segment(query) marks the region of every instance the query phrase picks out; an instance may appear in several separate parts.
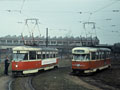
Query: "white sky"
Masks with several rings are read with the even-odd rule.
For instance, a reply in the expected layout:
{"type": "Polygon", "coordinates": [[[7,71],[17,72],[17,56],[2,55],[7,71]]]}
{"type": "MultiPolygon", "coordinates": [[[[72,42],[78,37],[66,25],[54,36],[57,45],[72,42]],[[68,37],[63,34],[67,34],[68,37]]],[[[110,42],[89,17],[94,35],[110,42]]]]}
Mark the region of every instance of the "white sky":
{"type": "MultiPolygon", "coordinates": [[[[28,31],[28,27],[25,24],[25,19],[31,18],[35,18],[39,19],[40,24],[39,25],[39,29],[42,36],[46,36],[45,35],[46,28],[49,28],[49,36],[53,37],[56,36],[82,36],[90,36],[92,35],[93,37],[97,35],[97,36],[100,40],[101,45],[102,44],[112,44],[118,42],[120,42],[120,12],[113,12],[113,10],[120,10],[120,0],[0,0],[0,37],[8,35],[19,35],[23,32],[23,35],[29,35],[29,29],[30,30],[34,28],[33,24],[28,23],[29,27],[28,31]],[[91,22],[95,22],[96,24],[95,23],[96,28],[92,30],[92,24],[87,24],[85,25],[86,29],[86,33],[85,34],[85,30],[83,27],[83,23],[88,21],[91,22]],[[22,7],[22,13],[18,12],[22,7]],[[78,13],[82,11],[82,14],[78,13]],[[107,19],[112,19],[110,20],[105,20],[107,19]],[[19,22],[24,22],[22,23],[17,23],[19,22]],[[81,23],[78,21],[82,21],[81,23]],[[89,14],[92,13],[91,15],[89,14]]],[[[36,27],[34,30],[34,35],[40,35],[36,27]]]]}

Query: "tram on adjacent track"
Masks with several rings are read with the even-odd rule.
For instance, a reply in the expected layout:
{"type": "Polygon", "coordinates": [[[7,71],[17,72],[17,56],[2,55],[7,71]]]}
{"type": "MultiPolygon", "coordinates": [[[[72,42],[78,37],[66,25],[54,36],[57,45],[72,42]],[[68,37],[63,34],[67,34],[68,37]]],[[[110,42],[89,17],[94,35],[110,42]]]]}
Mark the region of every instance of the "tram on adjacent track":
{"type": "Polygon", "coordinates": [[[110,60],[110,56],[111,50],[107,48],[102,48],[86,47],[75,47],[77,48],[73,48],[72,51],[73,56],[72,63],[72,73],[80,73],[89,74],[103,69],[108,68],[111,66],[110,60]]]}
{"type": "Polygon", "coordinates": [[[39,72],[39,70],[45,70],[52,69],[56,67],[58,67],[58,57],[57,59],[58,50],[53,48],[49,48],[47,47],[43,48],[30,46],[18,46],[16,47],[13,48],[13,53],[12,68],[12,75],[15,76],[24,75],[28,74],[35,73],[39,72]]]}

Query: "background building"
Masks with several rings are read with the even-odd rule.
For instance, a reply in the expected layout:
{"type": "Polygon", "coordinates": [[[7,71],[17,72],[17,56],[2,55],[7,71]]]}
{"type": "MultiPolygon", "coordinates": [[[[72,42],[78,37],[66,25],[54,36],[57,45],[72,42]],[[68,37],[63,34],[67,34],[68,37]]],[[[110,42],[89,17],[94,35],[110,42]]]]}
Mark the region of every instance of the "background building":
{"type": "MultiPolygon", "coordinates": [[[[93,37],[84,38],[86,37],[51,37],[53,38],[49,37],[48,38],[48,42],[47,40],[48,46],[49,47],[57,48],[59,51],[59,53],[61,56],[65,55],[69,55],[71,53],[71,49],[75,47],[82,46],[94,46],[99,45],[99,39],[96,37],[91,38],[93,37]]],[[[38,45],[41,47],[45,47],[46,45],[46,38],[44,37],[35,37],[34,39],[30,37],[26,36],[24,36],[24,41],[23,38],[20,36],[13,36],[7,35],[9,36],[1,37],[0,38],[0,59],[6,58],[4,57],[7,55],[12,58],[11,56],[12,52],[12,48],[16,46],[23,46],[24,44],[28,44],[33,43],[33,41],[38,45]]]]}

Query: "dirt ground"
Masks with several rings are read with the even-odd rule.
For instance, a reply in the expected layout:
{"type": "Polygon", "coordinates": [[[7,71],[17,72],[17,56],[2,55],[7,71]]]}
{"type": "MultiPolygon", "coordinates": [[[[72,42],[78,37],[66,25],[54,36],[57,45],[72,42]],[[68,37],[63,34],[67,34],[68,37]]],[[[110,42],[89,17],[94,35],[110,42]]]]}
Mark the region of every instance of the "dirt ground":
{"type": "Polygon", "coordinates": [[[9,71],[8,69],[9,73],[9,76],[5,75],[4,74],[4,63],[0,63],[0,90],[8,90],[9,87],[9,83],[12,79],[11,75],[10,71],[11,73],[11,64],[9,67],[9,71]]]}
{"type": "MultiPolygon", "coordinates": [[[[115,56],[117,57],[112,57],[111,64],[111,68],[103,70],[99,72],[94,73],[93,75],[89,76],[80,75],[74,76],[75,78],[72,77],[68,74],[71,72],[71,68],[67,68],[69,67],[71,67],[71,61],[68,62],[68,60],[63,60],[65,61],[61,63],[60,61],[60,66],[64,65],[63,66],[63,68],[59,69],[60,73],[59,74],[61,73],[61,77],[64,72],[64,76],[70,77],[72,79],[72,83],[76,77],[77,79],[78,77],[78,81],[82,80],[89,84],[90,84],[102,89],[103,90],[120,90],[120,56],[115,56]],[[63,70],[63,71],[60,70],[64,69],[63,70]],[[65,66],[66,68],[64,68],[65,66]],[[66,76],[65,75],[66,73],[66,76]]],[[[75,86],[73,85],[67,85],[70,86],[75,86]]],[[[52,71],[51,74],[49,75],[52,75],[52,71]]],[[[35,84],[36,83],[32,84],[35,85],[35,84]]],[[[41,77],[40,75],[39,78],[41,77]]],[[[42,89],[45,90],[47,89],[42,89]]],[[[63,76],[62,78],[64,78],[63,76]]],[[[91,89],[90,87],[89,89],[91,89]]],[[[51,88],[50,90],[52,90],[51,88]]],[[[77,90],[76,88],[75,90],[77,90]]]]}
{"type": "Polygon", "coordinates": [[[87,75],[87,77],[79,76],[78,77],[87,82],[94,85],[99,87],[103,89],[116,90],[120,90],[120,56],[119,56],[112,58],[111,63],[111,68],[109,69],[104,70],[96,73],[93,75],[88,77],[87,75]]]}
{"type": "Polygon", "coordinates": [[[81,79],[76,76],[74,76],[70,75],[71,69],[71,60],[65,59],[63,61],[62,59],[59,63],[59,68],[54,70],[44,71],[46,72],[41,72],[36,76],[32,79],[32,84],[35,89],[36,90],[101,90],[101,89],[82,81],[81,79]]]}
{"type": "MultiPolygon", "coordinates": [[[[75,76],[73,76],[69,75],[69,74],[71,70],[70,65],[71,67],[71,61],[67,60],[63,60],[59,63],[60,67],[58,69],[54,69],[45,71],[42,71],[35,75],[23,77],[19,77],[15,78],[13,83],[12,86],[12,90],[90,90],[82,85],[82,84],[86,84],[88,83],[83,83],[85,82],[79,80],[79,82],[75,82],[79,79],[75,76]],[[34,89],[27,88],[30,86],[27,83],[29,82],[29,78],[32,77],[31,82],[32,85],[34,89]]],[[[97,88],[93,86],[93,87],[91,85],[87,85],[90,86],[91,88],[97,88]]],[[[98,88],[97,90],[99,90],[98,88]]]]}
{"type": "MultiPolygon", "coordinates": [[[[77,76],[70,75],[71,69],[71,60],[65,59],[60,61],[58,69],[50,70],[38,73],[37,75],[33,76],[32,81],[31,80],[32,85],[35,90],[120,90],[120,57],[116,57],[111,60],[112,65],[110,69],[103,70],[94,74],[90,76],[80,75],[75,75],[77,76]]],[[[22,85],[24,85],[24,81],[29,79],[26,79],[29,77],[19,77],[21,78],[17,78],[13,85],[14,89],[12,90],[18,90],[18,87],[21,90],[22,85]],[[21,82],[22,84],[20,84],[21,82]],[[19,86],[21,85],[21,87],[19,86]]],[[[26,81],[26,82],[27,83],[29,81],[26,81]]]]}
{"type": "Polygon", "coordinates": [[[9,82],[13,79],[9,76],[1,76],[0,79],[0,90],[8,90],[9,86],[9,82]]]}
{"type": "Polygon", "coordinates": [[[33,79],[32,84],[35,89],[36,90],[89,90],[87,89],[82,86],[78,85],[75,83],[66,78],[65,77],[64,70],[69,71],[67,69],[69,68],[63,68],[65,69],[62,68],[57,69],[59,70],[55,70],[47,71],[39,75],[38,75],[34,78],[33,79]]]}

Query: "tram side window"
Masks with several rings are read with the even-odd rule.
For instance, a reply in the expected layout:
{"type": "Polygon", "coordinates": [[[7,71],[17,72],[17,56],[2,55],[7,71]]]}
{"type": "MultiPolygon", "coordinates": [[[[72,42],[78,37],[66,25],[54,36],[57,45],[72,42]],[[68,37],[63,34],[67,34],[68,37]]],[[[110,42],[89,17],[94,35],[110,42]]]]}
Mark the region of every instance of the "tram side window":
{"type": "Polygon", "coordinates": [[[53,54],[51,54],[51,58],[53,58],[53,54]]]}
{"type": "Polygon", "coordinates": [[[110,52],[108,52],[108,58],[110,58],[110,52]]]}
{"type": "Polygon", "coordinates": [[[94,52],[91,53],[92,57],[92,60],[95,60],[96,53],[94,52]]]}
{"type": "Polygon", "coordinates": [[[46,58],[49,58],[49,54],[46,54],[46,58]]]}
{"type": "Polygon", "coordinates": [[[103,52],[103,59],[106,59],[106,52],[103,52]]]}
{"type": "Polygon", "coordinates": [[[57,52],[53,52],[52,57],[55,58],[58,56],[57,52]]]}
{"type": "Polygon", "coordinates": [[[50,57],[51,58],[53,58],[53,54],[51,52],[50,57]]]}
{"type": "Polygon", "coordinates": [[[103,58],[103,52],[101,52],[100,57],[102,60],[103,58]]]}
{"type": "Polygon", "coordinates": [[[45,59],[45,54],[41,55],[44,57],[41,58],[45,59]]]}
{"type": "Polygon", "coordinates": [[[50,52],[50,58],[55,58],[53,57],[54,53],[55,52],[50,52]]]}
{"type": "Polygon", "coordinates": [[[41,59],[42,57],[42,55],[41,54],[37,54],[37,59],[41,59]]]}
{"type": "Polygon", "coordinates": [[[58,53],[57,52],[56,57],[58,57],[58,53]]]}
{"type": "Polygon", "coordinates": [[[31,60],[36,59],[36,51],[30,51],[29,54],[29,59],[31,60]]]}
{"type": "Polygon", "coordinates": [[[108,52],[106,52],[106,58],[108,58],[108,52]]]}
{"type": "Polygon", "coordinates": [[[101,60],[102,58],[102,52],[99,52],[100,58],[101,60]]]}
{"type": "Polygon", "coordinates": [[[99,57],[99,52],[96,52],[96,58],[98,61],[99,57]]]}
{"type": "Polygon", "coordinates": [[[56,51],[56,57],[58,57],[58,53],[56,51]]]}
{"type": "Polygon", "coordinates": [[[56,54],[53,54],[53,58],[57,57],[56,56],[56,54]]]}
{"type": "Polygon", "coordinates": [[[22,60],[28,60],[28,53],[25,53],[24,59],[22,60]]]}
{"type": "Polygon", "coordinates": [[[106,58],[110,58],[110,52],[105,52],[107,53],[106,58]]]}
{"type": "Polygon", "coordinates": [[[86,56],[86,60],[90,60],[90,54],[87,54],[86,56]]]}

